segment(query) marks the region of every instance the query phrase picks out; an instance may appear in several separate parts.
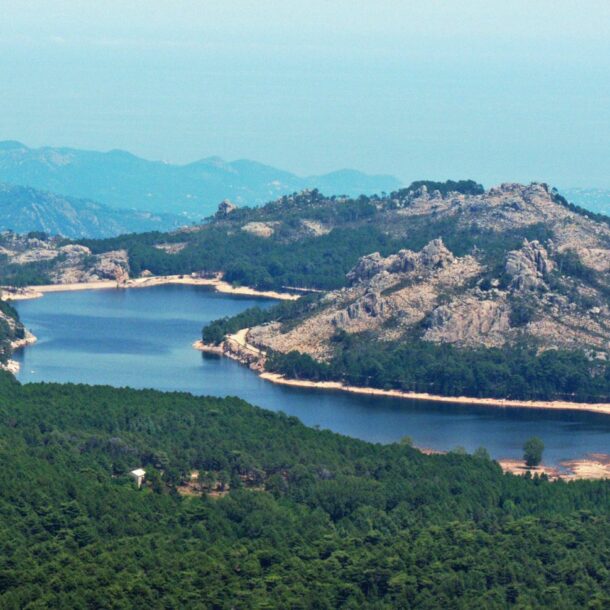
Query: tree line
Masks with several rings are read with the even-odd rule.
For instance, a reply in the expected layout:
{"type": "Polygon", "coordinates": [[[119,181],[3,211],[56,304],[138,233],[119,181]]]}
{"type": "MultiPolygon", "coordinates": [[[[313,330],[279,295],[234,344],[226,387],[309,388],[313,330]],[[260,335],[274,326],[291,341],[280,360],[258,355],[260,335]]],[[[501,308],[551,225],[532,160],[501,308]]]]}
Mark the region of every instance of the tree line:
{"type": "Polygon", "coordinates": [[[333,338],[334,353],[329,362],[318,362],[307,355],[296,352],[285,353],[273,352],[267,359],[267,368],[291,378],[317,380],[337,380],[353,385],[454,396],[487,397],[526,400],[565,400],[581,402],[608,402],[610,398],[610,365],[604,360],[592,360],[581,350],[547,350],[539,354],[534,346],[520,344],[498,348],[458,348],[450,344],[438,344],[414,338],[408,341],[380,341],[368,333],[354,334],[338,331],[333,338]]]}

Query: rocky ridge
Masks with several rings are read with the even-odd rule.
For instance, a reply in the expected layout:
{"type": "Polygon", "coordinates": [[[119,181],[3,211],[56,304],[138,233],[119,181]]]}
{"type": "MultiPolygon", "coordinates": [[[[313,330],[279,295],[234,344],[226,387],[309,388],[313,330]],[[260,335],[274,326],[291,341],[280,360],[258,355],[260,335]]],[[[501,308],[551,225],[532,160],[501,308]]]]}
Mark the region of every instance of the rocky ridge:
{"type": "Polygon", "coordinates": [[[553,202],[547,189],[541,186],[517,187],[506,185],[490,191],[490,206],[486,210],[464,196],[444,198],[422,192],[415,194],[414,207],[435,201],[433,208],[451,214],[459,206],[477,210],[477,222],[488,227],[538,223],[543,219],[559,230],[545,243],[524,239],[521,247],[503,253],[501,267],[492,269],[476,251],[463,256],[455,256],[440,239],[434,239],[418,252],[405,249],[386,257],[376,252],[362,257],[347,276],[349,287],[326,294],[311,314],[287,329],[278,322],[250,329],[248,339],[256,346],[281,352],[299,351],[320,360],[329,359],[333,352],[332,337],[338,330],[350,333],[368,332],[381,341],[421,338],[426,341],[449,343],[462,347],[499,347],[525,340],[532,342],[541,350],[560,348],[585,349],[594,357],[605,358],[610,350],[610,330],[609,285],[606,270],[610,260],[609,229],[562,208],[553,202]],[[566,274],[565,268],[570,260],[573,268],[566,274]]]}
{"type": "Polygon", "coordinates": [[[486,278],[486,268],[472,255],[455,257],[439,239],[431,242],[419,252],[404,250],[384,258],[378,253],[363,257],[348,275],[350,287],[326,294],[312,314],[293,328],[283,332],[280,322],[250,329],[249,341],[262,348],[283,352],[295,350],[323,360],[332,355],[332,336],[339,330],[351,333],[369,331],[382,340],[399,340],[415,334],[427,341],[450,343],[464,347],[498,347],[527,338],[536,342],[540,349],[585,347],[601,354],[610,350],[610,309],[599,292],[577,282],[571,287],[587,295],[599,305],[578,305],[566,294],[548,285],[559,278],[553,274],[557,266],[544,246],[537,242],[524,241],[522,248],[506,253],[503,278],[486,278]]]}
{"type": "Polygon", "coordinates": [[[123,282],[129,279],[129,263],[127,250],[117,250],[94,254],[89,247],[78,244],[65,244],[62,239],[51,237],[20,236],[10,232],[0,233],[0,255],[4,255],[12,265],[22,266],[34,263],[50,263],[49,275],[50,283],[62,284],[87,282],[103,280],[115,280],[123,282]]]}

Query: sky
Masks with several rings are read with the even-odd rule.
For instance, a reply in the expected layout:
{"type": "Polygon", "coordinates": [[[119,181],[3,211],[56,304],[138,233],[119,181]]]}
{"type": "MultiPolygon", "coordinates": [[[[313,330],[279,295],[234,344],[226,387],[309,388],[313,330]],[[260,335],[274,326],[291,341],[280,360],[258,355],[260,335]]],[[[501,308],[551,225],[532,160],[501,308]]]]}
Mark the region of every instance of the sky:
{"type": "Polygon", "coordinates": [[[487,186],[508,181],[544,181],[563,187],[610,187],[610,1],[527,0],[347,0],[220,0],[106,0],[99,2],[72,0],[2,0],[0,23],[0,139],[16,139],[30,146],[68,146],[98,150],[125,149],[147,158],[183,163],[214,155],[230,160],[248,158],[306,175],[349,167],[372,173],[391,173],[406,183],[418,179],[475,178],[487,186]]]}

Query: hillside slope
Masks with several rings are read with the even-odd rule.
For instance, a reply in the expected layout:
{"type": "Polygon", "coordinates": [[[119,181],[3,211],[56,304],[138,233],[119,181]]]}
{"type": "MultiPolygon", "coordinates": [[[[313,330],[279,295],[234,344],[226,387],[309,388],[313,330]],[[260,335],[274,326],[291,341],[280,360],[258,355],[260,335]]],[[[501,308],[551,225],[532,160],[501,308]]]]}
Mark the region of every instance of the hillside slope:
{"type": "MultiPolygon", "coordinates": [[[[290,376],[321,380],[341,380],[353,384],[455,395],[576,400],[607,402],[610,398],[610,220],[582,212],[542,184],[520,185],[507,184],[482,193],[430,192],[424,187],[392,194],[388,198],[373,202],[375,209],[361,225],[384,232],[386,255],[376,252],[361,257],[346,275],[344,286],[306,304],[283,307],[274,314],[242,316],[242,325],[251,327],[246,340],[271,355],[267,362],[257,364],[290,376]],[[406,247],[387,247],[402,241],[406,247]]],[[[224,333],[236,330],[231,320],[204,329],[204,342],[220,342],[224,333]]],[[[268,209],[268,218],[256,221],[279,233],[283,228],[268,209]]]]}
{"type": "Polygon", "coordinates": [[[247,160],[227,162],[215,156],[185,165],[176,165],[158,161],[149,161],[120,150],[101,152],[49,147],[32,149],[18,142],[0,142],[0,180],[101,202],[113,207],[172,214],[188,213],[194,220],[199,220],[212,212],[218,201],[228,197],[241,204],[260,204],[281,195],[308,188],[323,187],[326,192],[354,196],[392,190],[400,186],[399,181],[391,176],[370,176],[353,170],[303,178],[282,170],[247,160]]]}
{"type": "Polygon", "coordinates": [[[505,475],[482,449],[475,455],[426,456],[406,445],[376,445],[305,427],[295,418],[255,408],[237,399],[200,398],[187,395],[79,385],[31,384],[22,386],[0,380],[0,454],[1,458],[0,601],[1,608],[377,608],[508,608],[608,608],[610,585],[607,556],[610,541],[608,481],[563,483],[505,475]],[[140,490],[128,473],[137,467],[146,470],[144,485],[140,490]]]}
{"type": "Polygon", "coordinates": [[[610,215],[610,189],[572,188],[570,189],[562,189],[563,195],[571,201],[591,211],[607,215],[610,215]]]}
{"type": "Polygon", "coordinates": [[[71,238],[102,238],[127,233],[156,230],[167,231],[188,224],[188,219],[177,215],[163,214],[153,214],[149,212],[123,209],[116,209],[91,201],[57,194],[26,187],[0,183],[0,230],[11,230],[17,233],[42,232],[51,235],[60,235],[71,238]]]}

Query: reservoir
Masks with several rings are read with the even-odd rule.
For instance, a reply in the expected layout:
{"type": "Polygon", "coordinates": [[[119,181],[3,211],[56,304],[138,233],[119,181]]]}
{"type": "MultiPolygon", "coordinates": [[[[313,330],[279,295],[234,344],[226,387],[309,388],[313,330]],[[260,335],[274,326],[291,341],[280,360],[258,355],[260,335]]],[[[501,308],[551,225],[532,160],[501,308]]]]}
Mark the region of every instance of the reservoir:
{"type": "Polygon", "coordinates": [[[219,294],[204,287],[167,285],[149,288],[125,290],[96,290],[50,293],[39,299],[15,302],[22,321],[39,338],[36,344],[16,353],[14,357],[22,366],[17,378],[23,383],[48,381],[84,383],[184,391],[199,395],[238,396],[258,406],[296,416],[306,424],[374,442],[395,442],[408,435],[417,446],[447,451],[461,446],[470,452],[484,445],[494,458],[521,458],[523,441],[535,434],[545,442],[545,463],[555,464],[564,459],[580,458],[595,452],[610,453],[610,416],[579,412],[482,407],[364,396],[338,392],[278,386],[262,380],[247,368],[229,359],[202,354],[191,346],[199,338],[202,326],[211,320],[235,314],[253,305],[270,306],[272,301],[219,294]]]}

